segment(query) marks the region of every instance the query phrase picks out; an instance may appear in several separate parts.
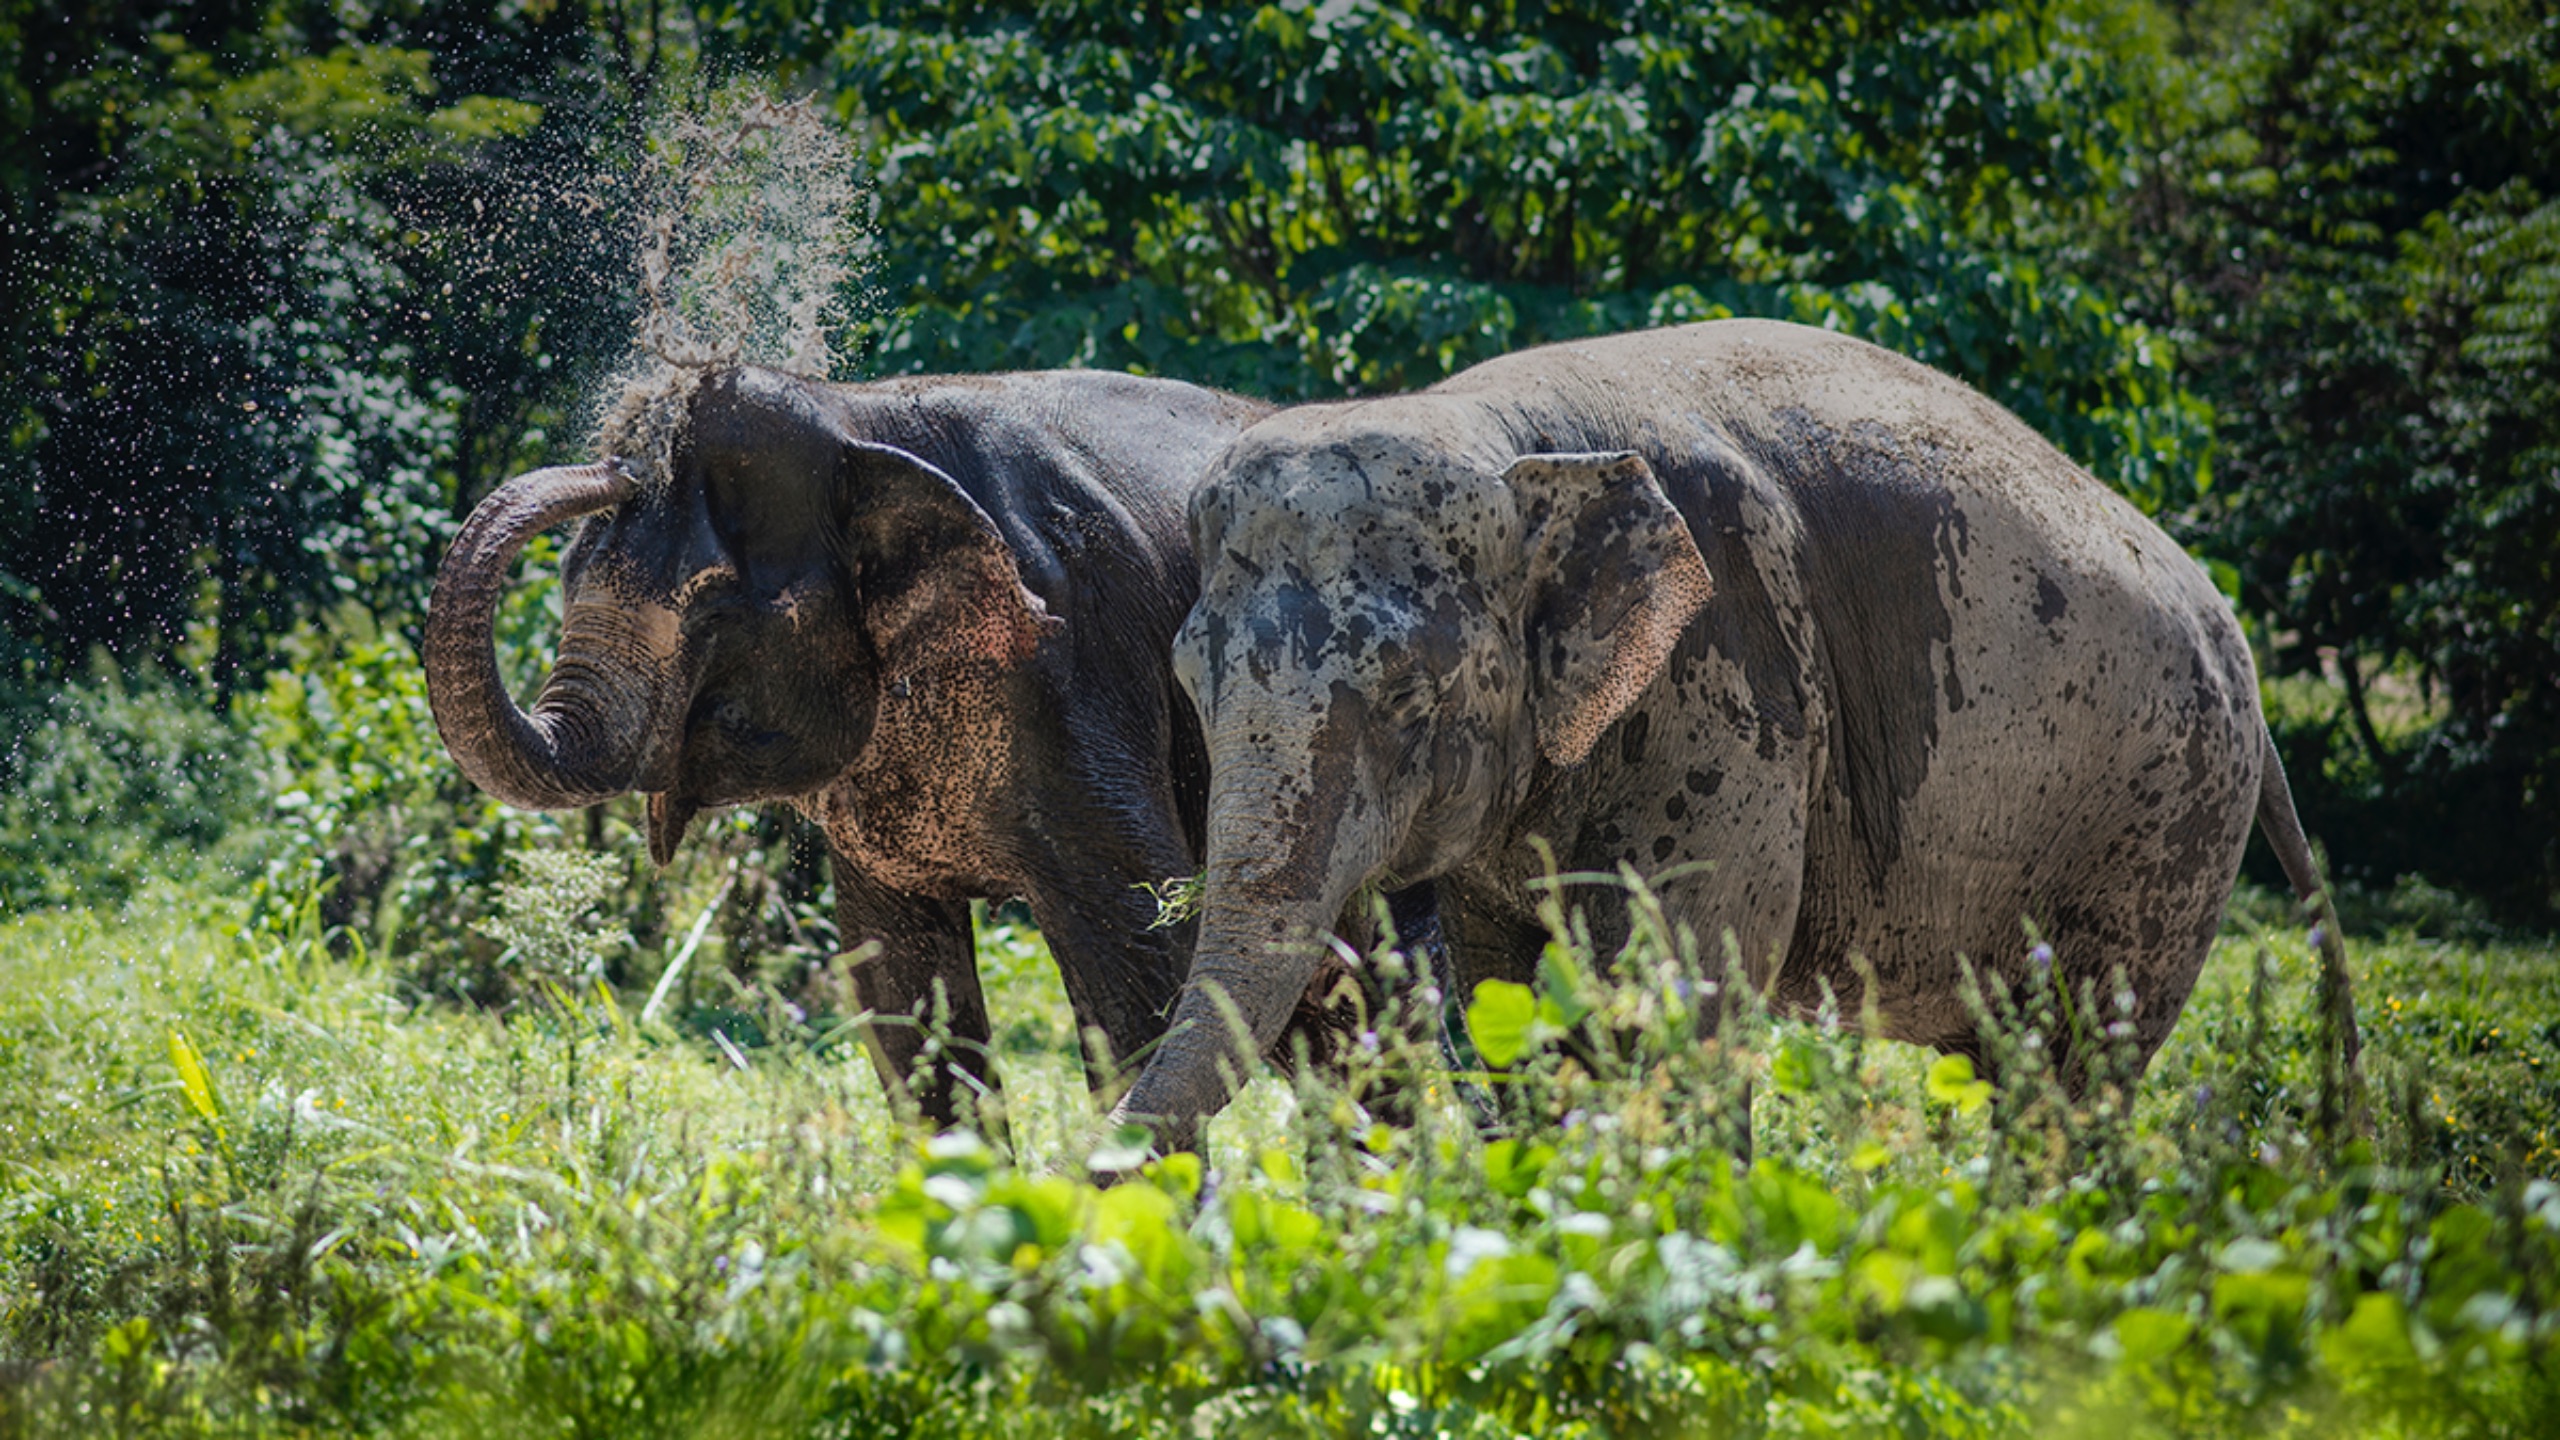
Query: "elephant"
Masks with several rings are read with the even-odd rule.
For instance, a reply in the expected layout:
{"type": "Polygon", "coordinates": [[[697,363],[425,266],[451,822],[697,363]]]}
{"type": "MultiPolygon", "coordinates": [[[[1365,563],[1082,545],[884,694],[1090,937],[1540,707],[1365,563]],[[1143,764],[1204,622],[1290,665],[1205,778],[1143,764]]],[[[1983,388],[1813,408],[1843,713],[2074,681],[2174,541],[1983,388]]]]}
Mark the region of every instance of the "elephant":
{"type": "MultiPolygon", "coordinates": [[[[1713,945],[1728,932],[1746,978],[1782,1012],[1872,1006],[1886,1035],[1989,1062],[1962,967],[2018,985],[2031,975],[2025,922],[2039,928],[2067,984],[2131,985],[2131,1044],[2143,1067],[2172,1029],[2205,960],[2255,819],[2306,899],[2320,882],[2260,710],[2253,661],[2233,612],[2199,566],[2158,527],[2000,406],[1955,380],[1863,341],[1783,322],[1729,320],[1558,344],[1494,359],[1412,394],[1289,409],[1262,421],[1227,446],[1189,501],[1204,590],[1175,638],[1175,672],[1200,709],[1211,769],[1199,944],[1171,1029],[1118,1110],[1176,1146],[1223,1103],[1308,979],[1309,939],[1363,885],[1435,888],[1461,994],[1485,979],[1531,980],[1545,937],[1532,896],[1547,871],[1650,874],[1667,915],[1713,945]]],[[[1586,914],[1604,956],[1630,934],[1626,895],[1597,889],[1586,914]]],[[[2056,1056],[2068,1085],[2085,1083],[2086,1056],[2056,1056]]]]}
{"type": "Polygon", "coordinates": [[[1271,407],[1177,382],[1073,371],[830,384],[749,366],[688,373],[607,422],[604,462],[525,473],[494,490],[463,525],[436,577],[422,654],[437,728],[462,773],[506,804],[556,810],[644,791],[650,854],[666,864],[694,816],[710,807],[772,800],[794,806],[823,829],[832,856],[842,945],[877,944],[851,976],[874,1065],[902,1105],[947,1126],[998,1083],[983,1057],[991,1028],[974,962],[970,899],[1022,896],[1059,964],[1096,1087],[1160,1036],[1188,963],[1189,928],[1161,928],[1146,885],[1197,870],[1205,763],[1193,708],[1169,676],[1169,639],[1198,589],[1182,508],[1189,484],[1224,444],[1271,407]],[[501,685],[490,628],[514,558],[532,534],[585,516],[561,557],[563,616],[555,663],[528,712],[501,685]],[[920,1075],[932,1020],[956,1042],[920,1075]]]}

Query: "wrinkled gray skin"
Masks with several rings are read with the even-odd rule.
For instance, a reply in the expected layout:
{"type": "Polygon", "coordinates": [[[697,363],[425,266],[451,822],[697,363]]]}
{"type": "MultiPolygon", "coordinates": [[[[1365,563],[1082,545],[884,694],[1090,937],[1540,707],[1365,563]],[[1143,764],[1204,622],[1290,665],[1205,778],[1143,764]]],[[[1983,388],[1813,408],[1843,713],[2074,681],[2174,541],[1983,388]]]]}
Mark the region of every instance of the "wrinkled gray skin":
{"type": "MultiPolygon", "coordinates": [[[[1057,958],[1080,1030],[1123,1060],[1160,1036],[1188,960],[1189,930],[1153,928],[1155,904],[1140,886],[1196,870],[1204,778],[1196,720],[1164,657],[1198,585],[1181,506],[1203,465],[1268,406],[1176,383],[1077,371],[827,385],[745,368],[704,376],[688,398],[663,480],[644,485],[613,464],[523,475],[490,495],[463,529],[438,576],[424,652],[437,724],[463,772],[502,801],[532,809],[583,806],[632,789],[649,793],[650,850],[664,864],[700,809],[751,801],[788,801],[824,828],[833,854],[843,945],[880,947],[853,975],[859,1004],[883,1017],[916,1017],[941,1004],[958,1047],[910,1097],[937,1124],[956,1118],[964,1088],[995,1083],[982,1058],[990,1027],[973,960],[969,899],[1024,896],[1057,958]],[[499,686],[489,627],[514,555],[534,532],[581,514],[587,517],[563,557],[564,624],[556,664],[528,714],[499,686]]],[[[892,1092],[903,1091],[924,1044],[913,1023],[871,1027],[870,1052],[892,1092]]]]}
{"type": "MultiPolygon", "coordinates": [[[[1175,670],[1200,707],[1212,763],[1199,953],[1169,1036],[1120,1109],[1182,1145],[1246,1070],[1222,998],[1263,1046],[1307,982],[1308,938],[1363,884],[1436,882],[1462,995],[1486,978],[1530,980],[1544,936],[1532,910],[1542,836],[1563,871],[1656,873],[1669,914],[1709,940],[1730,930],[1753,979],[1785,1010],[1816,1006],[1826,985],[1851,1012],[1867,998],[1852,956],[1873,963],[1875,1009],[1891,1036],[1985,1059],[1960,987],[1959,954],[2017,983],[2030,962],[2021,920],[2035,922],[2073,985],[2123,972],[2136,992],[2132,1042],[2145,1062],[2169,1032],[2200,971],[2255,817],[2306,895],[2318,884],[2260,714],[2251,657],[2230,609],[2177,544],[2008,413],[1956,381],[1861,342],[1778,322],[1730,321],[1553,346],[1488,362],[1420,394],[1286,411],[1245,432],[1218,461],[1190,504],[1205,591],[1176,639],[1175,670]]],[[[1601,886],[1578,892],[1606,954],[1628,929],[1622,899],[1601,886]]]]}

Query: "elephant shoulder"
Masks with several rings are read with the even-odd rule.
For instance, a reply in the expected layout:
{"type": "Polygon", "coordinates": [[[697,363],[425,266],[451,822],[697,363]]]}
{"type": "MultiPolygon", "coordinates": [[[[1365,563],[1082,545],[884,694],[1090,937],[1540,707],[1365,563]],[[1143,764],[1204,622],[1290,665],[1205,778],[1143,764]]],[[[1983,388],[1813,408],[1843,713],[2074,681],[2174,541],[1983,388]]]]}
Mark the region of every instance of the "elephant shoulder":
{"type": "Polygon", "coordinates": [[[1725,665],[1740,677],[1741,698],[1757,725],[1788,741],[1800,740],[1820,721],[1814,609],[1802,576],[1803,527],[1788,494],[1764,466],[1721,436],[1708,433],[1648,448],[1647,459],[1689,529],[1709,572],[1714,595],[1691,624],[1672,660],[1672,668],[1725,665]]]}
{"type": "Polygon", "coordinates": [[[1976,527],[1976,497],[1912,451],[1914,441],[1871,424],[1835,425],[1783,408],[1736,442],[1732,467],[1752,480],[1724,510],[1765,516],[1762,529],[1785,531],[1753,545],[1771,619],[1806,678],[1807,709],[1822,734],[1824,784],[1843,796],[1855,847],[1869,875],[1879,877],[1901,857],[1905,810],[1932,771],[1945,714],[1966,704],[1953,654],[1976,527]]]}

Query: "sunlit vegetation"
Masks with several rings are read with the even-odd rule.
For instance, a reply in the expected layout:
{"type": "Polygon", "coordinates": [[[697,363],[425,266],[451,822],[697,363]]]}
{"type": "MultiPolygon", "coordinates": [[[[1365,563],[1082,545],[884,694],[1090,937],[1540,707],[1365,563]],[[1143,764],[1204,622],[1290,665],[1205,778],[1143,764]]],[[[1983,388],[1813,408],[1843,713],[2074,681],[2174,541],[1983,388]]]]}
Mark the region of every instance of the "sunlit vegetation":
{"type": "Polygon", "coordinates": [[[2541,1434],[2560,1402],[2550,1298],[2560,1281],[2560,1192],[2549,1180],[2560,1123],[2560,987],[2547,953],[2401,937],[2360,946],[2374,1109],[2368,1138],[2318,1136],[2311,952],[2295,930],[2232,935],[2149,1080],[2075,1108],[2026,1084],[1994,1103],[1965,1068],[1831,1024],[1771,1024],[1736,1003],[1709,1044],[1695,971],[1658,946],[1623,957],[1614,985],[1565,965],[1536,992],[1479,996],[1478,1033],[1513,1133],[1487,1140],[1431,1062],[1383,1048],[1379,1067],[1418,1067],[1429,1098],[1411,1129],[1374,1124],[1328,1085],[1262,1081],[1214,1129],[1206,1168],[1184,1157],[1098,1191],[1086,1163],[1119,1163],[1066,1058],[1063,1000],[1034,938],[999,928],[984,953],[1010,1076],[1017,1154],[901,1129],[842,1023],[752,981],[675,1024],[637,1022],[635,997],[564,978],[503,1012],[422,999],[381,959],[331,953],[315,924],[278,937],[245,929],[236,902],[159,887],[119,911],[37,915],[0,930],[0,1081],[13,1096],[0,1189],[0,1425],[26,1433],[360,1433],[1195,1434],[1206,1415],[1221,1433],[1613,1434],[1708,1433],[2541,1434]],[[1586,1068],[1544,1041],[1595,1024],[1621,1044],[1586,1068]],[[1746,1081],[1755,1093],[1756,1161],[1738,1171],[1729,1148],[1746,1081]]]}

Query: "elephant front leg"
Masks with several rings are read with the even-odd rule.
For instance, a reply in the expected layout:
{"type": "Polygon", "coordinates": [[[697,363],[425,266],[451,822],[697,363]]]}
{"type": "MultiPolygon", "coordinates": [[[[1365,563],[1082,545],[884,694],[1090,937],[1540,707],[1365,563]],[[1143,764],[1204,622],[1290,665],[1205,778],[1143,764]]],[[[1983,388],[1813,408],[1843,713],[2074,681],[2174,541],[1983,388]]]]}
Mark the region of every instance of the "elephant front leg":
{"type": "Polygon", "coordinates": [[[1388,893],[1386,903],[1400,949],[1408,958],[1408,970],[1401,978],[1411,1020],[1418,1031],[1426,1030],[1438,1049],[1443,1065],[1453,1071],[1462,1068],[1458,1039],[1462,1023],[1455,1020],[1457,982],[1453,959],[1444,936],[1438,887],[1426,882],[1388,893]]]}
{"type": "Polygon", "coordinates": [[[893,1104],[904,1115],[917,1115],[936,1129],[971,1124],[998,1142],[1005,1140],[999,1083],[991,1062],[991,1025],[978,975],[967,903],[930,899],[886,888],[838,856],[835,863],[840,941],[855,958],[850,971],[856,1004],[869,1018],[862,1028],[866,1047],[893,1104]]]}
{"type": "Polygon", "coordinates": [[[1148,885],[1180,873],[1180,861],[1166,861],[1163,876],[1145,875],[1135,866],[1118,876],[1036,886],[1027,898],[1060,973],[1077,1028],[1088,1085],[1098,1100],[1108,1105],[1127,1078],[1135,1074],[1162,1036],[1189,964],[1194,928],[1192,920],[1165,921],[1148,885]]]}

